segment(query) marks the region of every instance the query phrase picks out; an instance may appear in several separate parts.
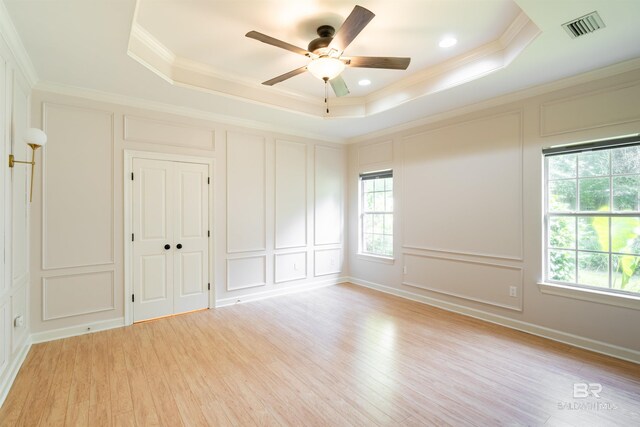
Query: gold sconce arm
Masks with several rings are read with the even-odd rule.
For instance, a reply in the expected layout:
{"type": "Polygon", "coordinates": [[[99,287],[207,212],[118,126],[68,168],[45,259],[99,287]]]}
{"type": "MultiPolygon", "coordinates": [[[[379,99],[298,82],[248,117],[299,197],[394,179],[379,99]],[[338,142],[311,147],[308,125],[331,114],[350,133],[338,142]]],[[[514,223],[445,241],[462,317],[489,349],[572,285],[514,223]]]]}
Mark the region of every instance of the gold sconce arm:
{"type": "Polygon", "coordinates": [[[16,160],[13,154],[9,154],[9,168],[13,168],[15,164],[26,164],[31,165],[31,179],[30,196],[29,201],[32,202],[33,192],[33,186],[35,167],[35,153],[37,149],[41,147],[41,145],[31,143],[27,144],[32,148],[32,161],[22,161],[16,160]]]}

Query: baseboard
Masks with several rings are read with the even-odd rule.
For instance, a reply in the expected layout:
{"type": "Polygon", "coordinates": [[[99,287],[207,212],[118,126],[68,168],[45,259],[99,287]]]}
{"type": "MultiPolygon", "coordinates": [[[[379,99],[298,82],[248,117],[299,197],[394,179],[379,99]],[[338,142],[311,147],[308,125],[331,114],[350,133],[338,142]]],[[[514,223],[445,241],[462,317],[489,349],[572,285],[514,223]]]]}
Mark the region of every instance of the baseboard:
{"type": "Polygon", "coordinates": [[[510,328],[577,347],[631,362],[640,364],[640,352],[622,347],[537,325],[521,321],[452,303],[428,297],[411,292],[351,277],[347,280],[354,284],[429,305],[446,310],[510,328]]]}
{"type": "Polygon", "coordinates": [[[31,342],[30,338],[27,338],[24,343],[22,347],[13,360],[11,364],[7,370],[4,379],[0,385],[0,407],[2,406],[21,367],[31,347],[31,342]]]}
{"type": "Polygon", "coordinates": [[[103,321],[93,322],[70,327],[34,333],[31,334],[31,342],[35,344],[43,342],[91,333],[125,326],[124,318],[117,318],[103,321]]]}
{"type": "Polygon", "coordinates": [[[281,289],[275,289],[267,291],[254,293],[236,297],[231,297],[217,300],[215,307],[218,308],[243,303],[249,302],[286,295],[298,293],[320,288],[331,286],[349,281],[350,279],[343,277],[321,280],[281,289]]]}

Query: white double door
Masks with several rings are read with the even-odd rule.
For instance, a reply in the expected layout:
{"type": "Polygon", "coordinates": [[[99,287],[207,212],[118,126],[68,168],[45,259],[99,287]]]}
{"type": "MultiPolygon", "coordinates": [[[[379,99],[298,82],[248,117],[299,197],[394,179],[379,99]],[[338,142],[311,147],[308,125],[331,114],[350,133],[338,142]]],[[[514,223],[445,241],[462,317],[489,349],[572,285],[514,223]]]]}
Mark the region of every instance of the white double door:
{"type": "Polygon", "coordinates": [[[208,215],[209,207],[208,194],[208,165],[204,164],[133,158],[133,297],[133,318],[134,322],[200,309],[208,307],[209,296],[208,283],[208,257],[209,238],[208,215]]]}

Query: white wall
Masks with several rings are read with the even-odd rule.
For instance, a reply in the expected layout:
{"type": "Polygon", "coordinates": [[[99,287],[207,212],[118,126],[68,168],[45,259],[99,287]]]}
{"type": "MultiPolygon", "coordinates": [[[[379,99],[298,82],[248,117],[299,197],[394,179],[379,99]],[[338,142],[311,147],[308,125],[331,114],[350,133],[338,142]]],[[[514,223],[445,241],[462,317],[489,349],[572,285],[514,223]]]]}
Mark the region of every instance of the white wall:
{"type": "Polygon", "coordinates": [[[640,336],[634,325],[640,324],[640,311],[626,308],[540,293],[537,283],[542,280],[542,147],[640,132],[640,69],[511,103],[394,132],[388,132],[349,146],[349,239],[352,243],[348,256],[351,276],[356,282],[481,317],[640,360],[640,336]],[[395,240],[394,245],[395,260],[393,264],[374,262],[357,254],[358,229],[358,173],[386,168],[394,169],[395,240]],[[517,287],[517,297],[509,297],[510,286],[517,287]],[[623,348],[618,354],[615,346],[623,348]]]}
{"type": "Polygon", "coordinates": [[[0,65],[0,222],[2,226],[0,252],[0,403],[2,401],[10,383],[29,347],[28,300],[29,296],[28,227],[28,197],[30,166],[19,164],[12,169],[8,168],[8,155],[13,152],[17,160],[31,160],[31,149],[24,143],[23,136],[29,125],[30,86],[18,65],[6,40],[4,22],[0,17],[0,65]],[[23,326],[14,326],[14,320],[19,317],[25,320],[23,326]]]}
{"type": "Polygon", "coordinates": [[[124,176],[124,151],[131,150],[178,154],[213,159],[214,210],[210,213],[211,237],[214,241],[212,286],[217,306],[336,282],[343,272],[345,187],[346,165],[346,148],[334,144],[232,126],[144,109],[137,109],[64,94],[33,91],[33,126],[42,126],[50,140],[43,153],[43,178],[34,191],[31,224],[31,323],[35,341],[120,325],[129,299],[124,294],[124,247],[131,242],[124,238],[124,188],[131,183],[124,176]]]}

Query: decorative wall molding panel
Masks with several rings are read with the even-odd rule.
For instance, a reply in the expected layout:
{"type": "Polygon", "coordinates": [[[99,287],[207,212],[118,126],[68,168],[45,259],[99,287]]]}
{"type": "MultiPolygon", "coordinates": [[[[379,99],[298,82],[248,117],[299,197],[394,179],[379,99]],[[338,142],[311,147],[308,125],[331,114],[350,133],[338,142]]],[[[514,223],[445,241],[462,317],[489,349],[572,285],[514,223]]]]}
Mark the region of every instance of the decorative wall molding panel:
{"type": "Polygon", "coordinates": [[[345,152],[341,149],[325,146],[315,145],[315,185],[314,214],[315,226],[314,239],[315,245],[341,244],[343,240],[343,203],[345,156],[345,152]]]}
{"type": "Polygon", "coordinates": [[[393,161],[393,141],[386,141],[370,144],[362,145],[358,147],[358,166],[369,166],[381,164],[387,164],[393,161]]]}
{"type": "Polygon", "coordinates": [[[110,270],[97,272],[61,275],[42,278],[42,317],[44,321],[114,310],[115,306],[114,272],[110,270]],[[68,297],[73,294],[73,298],[68,297]]]}
{"type": "Polygon", "coordinates": [[[276,140],[275,145],[275,249],[281,249],[303,247],[307,246],[307,144],[280,140],[276,140]]]}
{"type": "Polygon", "coordinates": [[[401,223],[404,238],[403,245],[407,247],[443,252],[478,255],[499,258],[521,260],[523,252],[522,137],[522,112],[518,110],[437,128],[405,137],[402,143],[402,210],[401,223]]]}
{"type": "Polygon", "coordinates": [[[305,279],[307,276],[307,254],[306,250],[301,252],[285,253],[275,255],[275,272],[274,283],[280,283],[297,280],[305,279]]]}
{"type": "Polygon", "coordinates": [[[332,274],[337,274],[342,272],[342,249],[327,249],[315,250],[314,255],[314,276],[320,276],[332,274]]]}
{"type": "Polygon", "coordinates": [[[160,144],[179,147],[186,147],[207,150],[215,150],[215,129],[200,128],[172,122],[126,115],[124,117],[124,140],[127,141],[160,144]]]}
{"type": "Polygon", "coordinates": [[[257,255],[238,258],[227,259],[227,290],[231,291],[255,287],[264,286],[267,284],[266,275],[266,255],[257,255]]]}
{"type": "Polygon", "coordinates": [[[540,135],[544,137],[626,123],[640,120],[640,82],[636,81],[611,88],[600,89],[574,96],[545,103],[540,106],[540,135]]]}
{"type": "Polygon", "coordinates": [[[114,264],[114,213],[113,112],[49,103],[44,103],[43,108],[43,126],[50,142],[43,150],[42,207],[42,270],[48,270],[63,268],[114,264]],[[91,201],[91,203],[79,203],[79,201],[91,201]]]}

